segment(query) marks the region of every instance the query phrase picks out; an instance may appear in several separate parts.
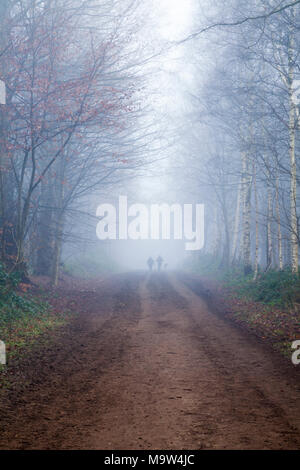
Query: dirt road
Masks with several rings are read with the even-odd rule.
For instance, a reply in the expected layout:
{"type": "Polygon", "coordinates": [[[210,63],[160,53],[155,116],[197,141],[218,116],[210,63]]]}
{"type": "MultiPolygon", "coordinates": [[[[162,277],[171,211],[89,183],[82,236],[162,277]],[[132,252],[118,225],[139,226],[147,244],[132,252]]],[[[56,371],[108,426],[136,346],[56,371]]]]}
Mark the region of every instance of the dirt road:
{"type": "Polygon", "coordinates": [[[189,279],[173,274],[158,274],[135,273],[127,275],[121,275],[78,291],[65,292],[66,306],[75,306],[80,313],[74,322],[40,352],[32,355],[19,373],[23,388],[13,390],[1,413],[0,449],[259,449],[300,449],[300,392],[299,373],[260,343],[210,311],[202,297],[189,288],[189,279]]]}

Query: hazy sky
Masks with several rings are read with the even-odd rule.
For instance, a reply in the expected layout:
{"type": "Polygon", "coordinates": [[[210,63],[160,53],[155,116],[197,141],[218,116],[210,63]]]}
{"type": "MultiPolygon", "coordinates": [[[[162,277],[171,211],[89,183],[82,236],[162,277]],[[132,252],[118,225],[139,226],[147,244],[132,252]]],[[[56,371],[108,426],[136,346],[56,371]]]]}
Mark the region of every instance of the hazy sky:
{"type": "MultiPolygon", "coordinates": [[[[176,128],[177,124],[181,117],[182,107],[184,103],[184,83],[189,80],[191,72],[187,63],[185,47],[180,46],[172,48],[154,61],[150,66],[153,70],[153,74],[149,81],[149,95],[153,94],[152,103],[163,135],[170,133],[170,139],[172,142],[172,128],[176,128]]],[[[152,0],[153,4],[151,23],[151,36],[158,43],[153,46],[160,48],[165,41],[176,41],[181,39],[189,33],[192,23],[194,0],[152,0]]],[[[171,268],[176,266],[181,257],[186,255],[183,248],[183,241],[153,241],[133,241],[112,243],[111,252],[124,267],[145,268],[147,257],[161,255],[171,268]]],[[[172,160],[176,158],[176,146],[170,148],[169,158],[155,165],[154,174],[150,172],[148,176],[139,181],[139,191],[136,196],[141,197],[141,201],[137,200],[134,202],[143,202],[148,199],[149,204],[167,202],[174,197],[174,189],[170,185],[170,181],[167,175],[168,169],[172,164],[172,160]]]]}
{"type": "MultiPolygon", "coordinates": [[[[162,174],[175,156],[172,144],[176,139],[177,128],[182,118],[183,110],[186,104],[185,92],[193,78],[193,72],[187,52],[189,45],[169,47],[150,64],[151,74],[148,81],[148,94],[153,110],[151,117],[155,116],[156,121],[162,136],[162,148],[170,143],[169,158],[155,168],[162,168],[158,178],[154,178],[152,172],[148,182],[144,180],[141,185],[143,189],[143,196],[147,190],[149,183],[151,192],[151,200],[155,199],[155,194],[160,198],[164,190],[168,191],[168,183],[162,174]]],[[[189,34],[193,18],[193,10],[196,0],[152,0],[153,7],[151,19],[148,26],[151,30],[155,50],[159,50],[164,46],[170,46],[169,41],[177,41],[189,34]]],[[[162,150],[162,156],[166,156],[169,151],[162,150]]]]}
{"type": "MultiPolygon", "coordinates": [[[[152,168],[147,167],[143,177],[131,182],[129,191],[125,188],[121,195],[128,195],[130,203],[145,203],[149,205],[159,203],[192,203],[193,201],[186,200],[170,176],[170,171],[177,160],[178,147],[175,142],[178,137],[178,128],[185,120],[184,109],[187,104],[186,90],[191,88],[190,83],[193,79],[194,72],[190,54],[191,44],[169,48],[171,41],[178,41],[190,33],[194,17],[193,12],[198,0],[147,0],[147,7],[150,16],[141,32],[141,42],[147,50],[143,51],[147,58],[153,52],[165,49],[163,53],[144,66],[143,71],[147,76],[145,96],[150,105],[150,114],[144,118],[154,121],[158,131],[162,135],[161,144],[162,148],[158,156],[164,159],[154,164],[152,168]]],[[[177,263],[189,253],[184,250],[184,241],[122,241],[116,240],[107,244],[110,255],[125,269],[146,269],[146,261],[150,255],[155,259],[160,254],[171,269],[175,268],[177,263]]],[[[110,203],[116,203],[118,195],[114,194],[114,200],[110,203]]]]}
{"type": "Polygon", "coordinates": [[[196,0],[153,0],[155,9],[157,10],[157,23],[159,31],[162,37],[169,40],[176,40],[181,39],[188,30],[190,26],[192,19],[193,8],[196,0]]]}

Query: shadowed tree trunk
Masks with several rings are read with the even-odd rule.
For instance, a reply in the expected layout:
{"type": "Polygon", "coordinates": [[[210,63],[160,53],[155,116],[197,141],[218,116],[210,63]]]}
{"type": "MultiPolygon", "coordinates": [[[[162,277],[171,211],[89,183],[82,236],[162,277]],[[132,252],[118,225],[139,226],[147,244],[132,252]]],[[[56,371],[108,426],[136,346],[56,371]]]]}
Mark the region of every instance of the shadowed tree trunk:
{"type": "Polygon", "coordinates": [[[236,260],[237,251],[238,237],[240,222],[241,199],[241,183],[239,183],[238,187],[237,196],[236,207],[234,223],[234,232],[233,236],[232,253],[232,264],[234,264],[236,260]]]}
{"type": "Polygon", "coordinates": [[[255,208],[255,251],[254,270],[254,274],[253,279],[256,280],[258,275],[258,266],[259,246],[259,232],[258,211],[258,199],[257,188],[256,167],[254,163],[253,165],[253,174],[254,188],[255,208]]]}
{"type": "Polygon", "coordinates": [[[242,156],[243,170],[243,221],[243,258],[244,274],[247,275],[252,272],[251,257],[251,182],[252,184],[249,163],[249,158],[247,153],[243,152],[242,156]]]}

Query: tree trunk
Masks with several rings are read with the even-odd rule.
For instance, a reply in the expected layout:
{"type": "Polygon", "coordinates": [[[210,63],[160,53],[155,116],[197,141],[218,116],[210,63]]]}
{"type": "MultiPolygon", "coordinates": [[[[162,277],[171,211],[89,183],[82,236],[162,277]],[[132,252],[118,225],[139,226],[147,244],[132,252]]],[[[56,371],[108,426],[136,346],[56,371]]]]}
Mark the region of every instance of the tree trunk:
{"type": "Polygon", "coordinates": [[[60,213],[57,223],[54,245],[53,271],[52,274],[52,283],[55,287],[56,286],[58,285],[59,275],[60,261],[61,257],[61,251],[63,239],[63,215],[61,214],[60,213]]]}
{"type": "Polygon", "coordinates": [[[258,212],[258,200],[257,189],[256,168],[254,163],[253,168],[254,189],[255,205],[255,253],[254,270],[254,274],[253,279],[256,280],[258,275],[258,265],[259,245],[259,233],[258,212]]]}
{"type": "Polygon", "coordinates": [[[232,249],[232,253],[231,258],[232,264],[234,264],[236,259],[237,250],[238,238],[239,229],[240,221],[240,216],[241,196],[241,183],[239,183],[238,187],[237,196],[236,209],[235,214],[234,231],[232,249]]]}
{"type": "Polygon", "coordinates": [[[249,172],[249,156],[244,151],[242,156],[243,168],[243,226],[243,258],[244,274],[247,275],[252,272],[251,257],[251,233],[250,235],[251,227],[251,176],[249,172]]]}
{"type": "Polygon", "coordinates": [[[276,176],[276,216],[277,228],[278,248],[278,255],[279,269],[283,271],[283,259],[282,242],[281,221],[280,213],[279,198],[279,187],[278,176],[276,176]]]}
{"type": "Polygon", "coordinates": [[[298,230],[296,198],[297,198],[297,174],[295,152],[295,135],[296,131],[295,126],[295,104],[293,98],[294,63],[294,53],[293,49],[294,45],[293,36],[290,37],[289,56],[289,142],[290,164],[291,181],[290,182],[290,219],[291,241],[290,239],[291,247],[291,267],[293,273],[298,273],[298,230]]]}
{"type": "Polygon", "coordinates": [[[54,256],[52,268],[52,283],[55,287],[58,285],[60,265],[61,253],[63,239],[64,217],[64,204],[65,192],[64,188],[65,170],[65,166],[64,153],[61,157],[57,162],[58,170],[58,177],[56,181],[56,191],[57,211],[55,215],[56,219],[56,228],[54,236],[54,256]]]}
{"type": "Polygon", "coordinates": [[[215,234],[213,248],[213,256],[216,258],[218,258],[219,254],[220,244],[220,226],[218,218],[218,209],[217,202],[215,202],[214,213],[214,230],[215,234]]]}
{"type": "Polygon", "coordinates": [[[222,260],[222,265],[227,269],[229,268],[230,256],[230,244],[229,225],[228,216],[226,202],[226,198],[224,193],[221,204],[221,205],[223,217],[225,234],[225,239],[223,255],[222,260]]]}
{"type": "Polygon", "coordinates": [[[41,188],[40,203],[41,207],[38,219],[38,224],[36,236],[33,242],[35,243],[36,259],[34,266],[34,272],[38,275],[51,276],[52,272],[53,254],[55,229],[53,220],[54,216],[54,211],[53,204],[54,196],[53,185],[48,182],[41,182],[41,188]]]}
{"type": "Polygon", "coordinates": [[[271,179],[271,175],[269,165],[269,159],[267,159],[267,170],[268,174],[267,179],[268,177],[267,184],[267,255],[266,270],[268,270],[272,267],[273,257],[273,252],[272,229],[272,193],[270,181],[271,179]]]}

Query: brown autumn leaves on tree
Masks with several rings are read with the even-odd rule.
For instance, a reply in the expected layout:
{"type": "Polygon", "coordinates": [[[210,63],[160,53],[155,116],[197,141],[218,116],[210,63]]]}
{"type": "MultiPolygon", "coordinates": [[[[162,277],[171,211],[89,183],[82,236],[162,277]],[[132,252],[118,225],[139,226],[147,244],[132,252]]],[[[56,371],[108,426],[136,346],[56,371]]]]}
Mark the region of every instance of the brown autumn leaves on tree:
{"type": "Polygon", "coordinates": [[[64,228],[67,210],[76,199],[113,179],[115,174],[127,167],[130,156],[124,156],[123,146],[130,133],[131,124],[138,114],[138,105],[133,101],[137,85],[133,75],[126,70],[124,46],[129,36],[126,19],[134,8],[137,2],[120,2],[116,0],[104,0],[100,2],[48,0],[41,2],[33,0],[21,0],[16,2],[7,1],[2,16],[1,78],[7,86],[7,101],[2,110],[1,143],[1,260],[12,270],[27,271],[29,264],[33,272],[52,276],[53,284],[57,283],[64,228]]]}

